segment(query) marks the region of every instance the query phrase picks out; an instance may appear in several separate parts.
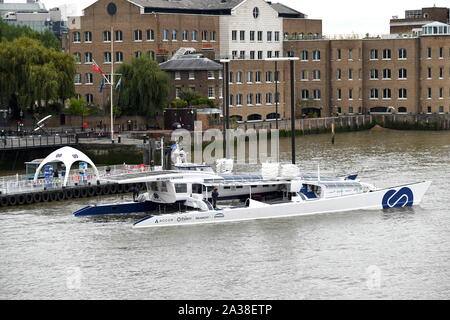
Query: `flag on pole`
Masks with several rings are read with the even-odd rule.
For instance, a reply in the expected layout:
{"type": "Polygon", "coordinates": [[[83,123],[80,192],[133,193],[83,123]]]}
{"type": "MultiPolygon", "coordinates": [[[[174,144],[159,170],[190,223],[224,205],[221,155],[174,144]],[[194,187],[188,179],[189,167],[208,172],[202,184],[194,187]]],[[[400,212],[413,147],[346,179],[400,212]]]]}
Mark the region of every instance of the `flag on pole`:
{"type": "Polygon", "coordinates": [[[105,81],[103,78],[100,86],[100,93],[102,93],[104,87],[105,81]]]}
{"type": "Polygon", "coordinates": [[[120,87],[122,78],[120,78],[117,83],[115,88],[116,90],[120,87]]]}
{"type": "Polygon", "coordinates": [[[92,71],[93,70],[102,74],[104,74],[103,70],[99,67],[97,65],[93,65],[92,67],[92,71]]]}

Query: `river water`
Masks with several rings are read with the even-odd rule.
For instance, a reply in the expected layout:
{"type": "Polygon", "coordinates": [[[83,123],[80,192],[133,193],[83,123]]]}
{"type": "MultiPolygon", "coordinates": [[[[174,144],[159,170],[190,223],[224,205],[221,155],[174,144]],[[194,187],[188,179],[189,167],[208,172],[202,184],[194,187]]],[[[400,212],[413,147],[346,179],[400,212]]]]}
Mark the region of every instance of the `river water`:
{"type": "MultiPolygon", "coordinates": [[[[138,217],[108,218],[74,218],[71,213],[85,205],[123,200],[115,196],[17,208],[0,211],[0,299],[450,299],[450,132],[427,132],[399,131],[369,132],[339,134],[333,147],[330,135],[313,135],[297,138],[297,157],[304,171],[314,171],[319,163],[321,170],[340,174],[359,172],[363,180],[382,187],[431,179],[433,184],[421,205],[412,209],[395,209],[391,211],[357,212],[239,223],[140,230],[132,230],[131,225],[138,217]]],[[[282,140],[282,159],[290,161],[290,140],[282,140]]],[[[128,200],[130,195],[120,195],[128,200]]]]}

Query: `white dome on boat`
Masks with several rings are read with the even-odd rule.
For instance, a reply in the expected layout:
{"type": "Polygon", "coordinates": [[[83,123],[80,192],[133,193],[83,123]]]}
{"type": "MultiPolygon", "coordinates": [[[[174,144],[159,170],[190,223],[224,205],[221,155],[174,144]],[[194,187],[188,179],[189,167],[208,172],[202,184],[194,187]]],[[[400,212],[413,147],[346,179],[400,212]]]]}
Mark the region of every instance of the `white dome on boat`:
{"type": "Polygon", "coordinates": [[[34,181],[37,181],[40,172],[47,164],[57,162],[61,162],[65,164],[66,170],[63,186],[67,186],[69,175],[70,170],[73,164],[77,162],[85,162],[92,166],[98,179],[99,179],[99,173],[97,168],[90,158],[82,152],[78,150],[71,147],[63,147],[53,152],[44,159],[39,166],[35,172],[34,181]]]}

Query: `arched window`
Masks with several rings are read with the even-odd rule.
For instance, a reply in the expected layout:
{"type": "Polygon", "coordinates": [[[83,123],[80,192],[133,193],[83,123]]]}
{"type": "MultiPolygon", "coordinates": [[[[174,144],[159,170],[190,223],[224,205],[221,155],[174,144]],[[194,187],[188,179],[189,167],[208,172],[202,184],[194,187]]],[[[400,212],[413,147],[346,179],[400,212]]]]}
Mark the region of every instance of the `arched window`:
{"type": "Polygon", "coordinates": [[[230,118],[231,120],[236,121],[242,121],[243,119],[244,118],[240,115],[232,115],[230,118]]]}
{"type": "Polygon", "coordinates": [[[255,121],[262,120],[262,116],[258,114],[251,114],[253,115],[249,115],[247,118],[248,121],[255,121]]]}
{"type": "Polygon", "coordinates": [[[77,43],[80,42],[81,38],[80,40],[81,36],[80,38],[80,32],[73,32],[73,42],[77,43]]]}
{"type": "Polygon", "coordinates": [[[278,119],[280,118],[280,114],[276,113],[271,113],[267,115],[266,118],[268,120],[273,120],[278,119]]]}
{"type": "Polygon", "coordinates": [[[147,37],[146,38],[147,41],[154,41],[154,30],[152,29],[147,29],[146,34],[147,37]]]}
{"type": "Polygon", "coordinates": [[[407,108],[405,107],[399,107],[398,109],[398,113],[407,113],[407,108]]]}

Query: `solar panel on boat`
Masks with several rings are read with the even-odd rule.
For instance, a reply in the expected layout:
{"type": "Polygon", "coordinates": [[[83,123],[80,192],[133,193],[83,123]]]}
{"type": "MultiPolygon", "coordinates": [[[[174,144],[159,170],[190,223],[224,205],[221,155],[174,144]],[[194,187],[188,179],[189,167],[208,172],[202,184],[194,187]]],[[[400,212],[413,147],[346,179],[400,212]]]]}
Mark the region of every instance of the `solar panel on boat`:
{"type": "Polygon", "coordinates": [[[153,172],[143,172],[126,174],[118,176],[107,177],[106,181],[107,180],[112,181],[116,181],[118,182],[126,180],[142,178],[148,177],[161,176],[177,173],[181,173],[177,171],[155,171],[153,172]]]}

